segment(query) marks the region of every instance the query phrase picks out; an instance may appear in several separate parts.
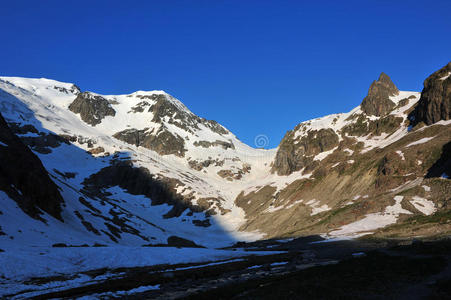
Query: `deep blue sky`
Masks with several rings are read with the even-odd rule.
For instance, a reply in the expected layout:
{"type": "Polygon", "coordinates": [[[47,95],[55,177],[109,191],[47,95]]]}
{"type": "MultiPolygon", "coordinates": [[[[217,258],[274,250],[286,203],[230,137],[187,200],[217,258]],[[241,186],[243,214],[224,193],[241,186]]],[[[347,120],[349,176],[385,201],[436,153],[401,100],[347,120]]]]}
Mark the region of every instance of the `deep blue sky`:
{"type": "Polygon", "coordinates": [[[401,90],[421,90],[423,81],[429,74],[451,61],[451,1],[163,1],[1,1],[0,12],[1,39],[0,48],[0,76],[44,77],[75,83],[83,89],[106,94],[128,93],[138,90],[163,89],[181,100],[196,114],[220,122],[246,143],[253,145],[255,136],[262,133],[268,136],[272,147],[276,146],[287,131],[302,121],[332,113],[348,111],[360,103],[372,81],[384,70],[401,90]]]}

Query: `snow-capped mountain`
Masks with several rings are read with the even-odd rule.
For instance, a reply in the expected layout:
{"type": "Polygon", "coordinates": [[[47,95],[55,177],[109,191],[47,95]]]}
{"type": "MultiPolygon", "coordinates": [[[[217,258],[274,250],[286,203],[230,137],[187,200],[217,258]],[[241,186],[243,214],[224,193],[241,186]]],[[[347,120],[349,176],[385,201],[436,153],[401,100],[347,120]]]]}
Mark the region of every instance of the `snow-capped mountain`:
{"type": "MultiPolygon", "coordinates": [[[[126,95],[104,95],[80,90],[75,84],[46,79],[0,77],[0,110],[12,133],[32,150],[26,157],[37,156],[48,173],[59,194],[41,201],[33,201],[29,196],[25,210],[23,195],[29,195],[33,184],[21,185],[7,181],[0,192],[2,204],[0,219],[2,248],[25,244],[47,246],[56,244],[77,245],[160,245],[164,244],[215,247],[230,244],[240,240],[253,240],[266,237],[285,237],[320,233],[326,236],[358,236],[370,233],[383,234],[410,234],[419,227],[405,225],[418,216],[426,217],[449,210],[450,169],[449,146],[451,140],[450,105],[450,63],[426,80],[424,93],[400,91],[384,72],[371,86],[361,105],[351,111],[303,122],[287,133],[277,149],[268,150],[252,148],[238,140],[236,136],[220,124],[195,115],[181,102],[163,91],[139,91],[126,95]],[[391,225],[406,226],[401,231],[391,225]]],[[[447,232],[449,228],[423,218],[422,234],[447,232]]],[[[6,137],[0,136],[0,151],[13,151],[6,137]]]]}

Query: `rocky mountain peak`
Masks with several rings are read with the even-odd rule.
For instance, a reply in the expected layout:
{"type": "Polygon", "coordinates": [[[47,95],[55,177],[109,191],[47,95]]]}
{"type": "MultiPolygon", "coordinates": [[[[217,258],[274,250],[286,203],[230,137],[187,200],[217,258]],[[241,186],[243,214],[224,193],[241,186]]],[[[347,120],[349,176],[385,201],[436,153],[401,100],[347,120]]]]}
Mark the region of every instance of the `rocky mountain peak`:
{"type": "Polygon", "coordinates": [[[451,62],[428,77],[424,82],[424,87],[420,99],[416,108],[409,116],[413,126],[423,121],[427,126],[442,120],[447,120],[451,119],[451,62]]]}
{"type": "Polygon", "coordinates": [[[391,111],[396,105],[393,101],[390,100],[390,96],[394,96],[399,94],[399,91],[395,84],[393,83],[388,75],[382,72],[379,77],[378,81],[373,81],[369,89],[368,94],[363,100],[361,104],[362,110],[368,115],[381,116],[385,115],[391,111]]]}
{"type": "Polygon", "coordinates": [[[399,93],[399,91],[396,86],[392,81],[391,79],[386,73],[382,72],[379,77],[379,78],[376,82],[379,84],[385,85],[387,88],[392,94],[393,95],[395,95],[399,93]]]}

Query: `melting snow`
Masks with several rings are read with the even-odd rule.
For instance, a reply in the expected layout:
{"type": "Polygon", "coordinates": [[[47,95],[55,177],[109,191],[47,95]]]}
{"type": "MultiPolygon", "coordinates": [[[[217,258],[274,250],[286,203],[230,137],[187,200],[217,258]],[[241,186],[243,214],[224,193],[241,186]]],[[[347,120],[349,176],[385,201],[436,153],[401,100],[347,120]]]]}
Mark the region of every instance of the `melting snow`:
{"type": "Polygon", "coordinates": [[[414,196],[410,202],[415,208],[421,212],[426,215],[430,215],[434,213],[436,210],[434,202],[431,201],[420,197],[418,196],[414,196]]]}
{"type": "Polygon", "coordinates": [[[421,144],[425,143],[433,139],[435,137],[426,137],[411,143],[405,146],[406,147],[408,147],[421,144]]]}
{"type": "Polygon", "coordinates": [[[327,151],[324,151],[318,154],[314,157],[314,160],[316,160],[320,161],[327,157],[329,155],[333,153],[337,148],[338,147],[336,147],[332,149],[327,151]]]}
{"type": "Polygon", "coordinates": [[[403,152],[399,150],[395,152],[400,156],[402,160],[405,160],[405,157],[403,152]]]}
{"type": "Polygon", "coordinates": [[[311,215],[315,215],[325,211],[327,211],[331,209],[327,204],[322,205],[321,206],[319,201],[315,199],[313,199],[306,202],[307,206],[308,204],[312,209],[311,215]]]}
{"type": "Polygon", "coordinates": [[[443,77],[442,76],[439,80],[443,81],[450,77],[451,76],[451,72],[447,72],[449,73],[443,77]]]}
{"type": "Polygon", "coordinates": [[[431,190],[431,188],[430,187],[426,185],[422,185],[423,189],[427,192],[430,192],[431,190]]]}
{"type": "Polygon", "coordinates": [[[356,237],[368,234],[375,230],[386,226],[391,224],[395,224],[400,214],[412,214],[412,212],[402,208],[401,203],[403,199],[403,196],[395,196],[394,199],[397,202],[391,206],[387,206],[383,212],[379,213],[373,213],[366,215],[363,219],[343,226],[337,230],[331,231],[328,235],[332,237],[345,236],[351,236],[356,237]]]}

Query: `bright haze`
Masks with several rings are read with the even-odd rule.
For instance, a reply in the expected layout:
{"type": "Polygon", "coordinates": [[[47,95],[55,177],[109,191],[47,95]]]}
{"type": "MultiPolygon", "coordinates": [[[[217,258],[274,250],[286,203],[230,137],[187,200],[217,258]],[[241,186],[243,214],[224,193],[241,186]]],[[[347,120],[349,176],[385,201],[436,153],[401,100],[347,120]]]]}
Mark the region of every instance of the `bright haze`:
{"type": "Polygon", "coordinates": [[[423,81],[430,73],[448,63],[451,50],[451,33],[451,1],[322,1],[318,4],[313,1],[43,1],[3,1],[0,10],[2,41],[0,48],[0,76],[42,77],[75,83],[82,89],[105,94],[124,94],[139,90],[164,90],[179,99],[195,113],[208,119],[213,119],[224,125],[246,143],[253,146],[256,135],[265,134],[269,139],[269,147],[276,147],[286,131],[302,121],[333,113],[348,111],[360,104],[370,84],[382,71],[388,74],[401,90],[421,91],[423,81]]]}

